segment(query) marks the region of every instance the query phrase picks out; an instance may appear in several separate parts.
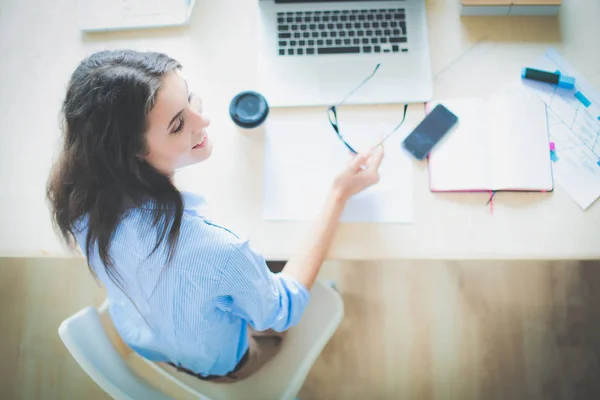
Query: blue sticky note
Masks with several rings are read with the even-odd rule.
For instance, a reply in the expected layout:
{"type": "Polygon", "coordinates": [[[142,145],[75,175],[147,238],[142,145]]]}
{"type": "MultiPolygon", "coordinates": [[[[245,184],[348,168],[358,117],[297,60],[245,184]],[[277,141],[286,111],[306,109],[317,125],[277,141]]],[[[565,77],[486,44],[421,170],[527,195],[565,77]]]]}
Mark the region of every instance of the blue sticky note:
{"type": "Polygon", "coordinates": [[[597,163],[598,166],[600,166],[600,159],[597,163]]]}
{"type": "Polygon", "coordinates": [[[590,106],[591,105],[591,101],[582,93],[579,91],[577,91],[574,95],[586,108],[590,106]]]}
{"type": "Polygon", "coordinates": [[[556,156],[556,152],[552,151],[550,152],[551,158],[551,159],[553,162],[557,162],[559,159],[557,155],[556,156]]]}

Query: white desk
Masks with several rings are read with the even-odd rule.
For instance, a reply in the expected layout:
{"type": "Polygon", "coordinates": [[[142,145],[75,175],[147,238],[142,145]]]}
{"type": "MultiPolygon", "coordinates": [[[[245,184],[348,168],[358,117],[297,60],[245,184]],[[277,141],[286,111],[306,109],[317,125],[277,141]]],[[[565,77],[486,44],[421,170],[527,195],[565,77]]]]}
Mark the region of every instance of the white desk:
{"type": "MultiPolygon", "coordinates": [[[[196,5],[190,27],[83,35],[77,29],[76,0],[29,3],[17,0],[3,0],[0,9],[0,119],[1,123],[0,168],[0,256],[32,257],[67,255],[52,229],[45,199],[45,185],[52,159],[56,155],[59,132],[57,117],[69,75],[85,55],[102,48],[126,48],[163,51],[178,59],[184,65],[190,86],[204,98],[207,112],[212,118],[211,136],[215,139],[215,153],[208,162],[182,172],[178,178],[183,188],[195,190],[205,195],[214,208],[216,219],[248,234],[256,248],[270,259],[285,259],[296,251],[309,226],[305,223],[265,222],[261,218],[262,170],[262,144],[260,135],[252,138],[240,135],[227,115],[228,102],[238,91],[251,88],[255,76],[253,36],[256,32],[257,0],[202,0],[196,5]]],[[[600,201],[584,213],[559,185],[553,194],[521,194],[499,193],[495,198],[495,212],[490,216],[485,194],[433,194],[429,191],[425,165],[415,162],[414,183],[414,225],[342,224],[329,255],[330,259],[465,258],[500,259],[558,258],[573,259],[600,258],[600,201]]],[[[600,88],[600,52],[597,47],[600,34],[600,3],[595,0],[565,1],[559,17],[460,17],[460,0],[428,0],[427,4],[429,29],[436,98],[467,95],[484,96],[518,78],[520,69],[534,61],[550,46],[554,47],[590,80],[596,88],[600,88]]],[[[408,119],[414,123],[423,117],[422,105],[411,105],[408,119]]]]}

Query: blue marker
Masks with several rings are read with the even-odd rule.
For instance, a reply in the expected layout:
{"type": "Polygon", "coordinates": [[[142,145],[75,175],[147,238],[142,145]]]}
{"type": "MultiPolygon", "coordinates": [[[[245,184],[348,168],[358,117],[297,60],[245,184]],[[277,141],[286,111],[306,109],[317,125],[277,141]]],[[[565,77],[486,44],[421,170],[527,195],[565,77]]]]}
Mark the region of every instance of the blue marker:
{"type": "Polygon", "coordinates": [[[562,88],[571,89],[575,87],[575,79],[576,78],[560,74],[560,72],[556,73],[539,70],[531,68],[524,68],[522,71],[522,78],[543,82],[556,85],[562,88]]]}
{"type": "Polygon", "coordinates": [[[583,92],[578,91],[573,95],[587,108],[588,107],[592,104],[590,100],[582,93],[583,92]]]}

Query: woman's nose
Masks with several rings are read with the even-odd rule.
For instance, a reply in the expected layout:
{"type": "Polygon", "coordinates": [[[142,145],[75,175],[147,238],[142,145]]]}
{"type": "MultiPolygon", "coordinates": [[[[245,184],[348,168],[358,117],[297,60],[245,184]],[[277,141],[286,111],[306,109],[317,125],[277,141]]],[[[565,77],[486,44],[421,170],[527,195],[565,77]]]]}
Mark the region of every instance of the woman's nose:
{"type": "Polygon", "coordinates": [[[211,121],[210,120],[208,117],[201,114],[200,117],[200,122],[203,128],[205,128],[209,126],[211,121]]]}

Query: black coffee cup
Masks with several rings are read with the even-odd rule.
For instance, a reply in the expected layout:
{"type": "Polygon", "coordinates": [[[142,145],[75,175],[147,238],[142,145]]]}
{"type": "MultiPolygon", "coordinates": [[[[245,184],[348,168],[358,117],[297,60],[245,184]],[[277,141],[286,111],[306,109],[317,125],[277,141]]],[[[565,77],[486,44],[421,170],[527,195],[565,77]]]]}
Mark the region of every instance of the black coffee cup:
{"type": "Polygon", "coordinates": [[[269,107],[265,98],[257,92],[251,91],[244,91],[235,96],[230,103],[230,116],[237,125],[245,129],[250,129],[258,127],[266,120],[269,112],[269,107]]]}

